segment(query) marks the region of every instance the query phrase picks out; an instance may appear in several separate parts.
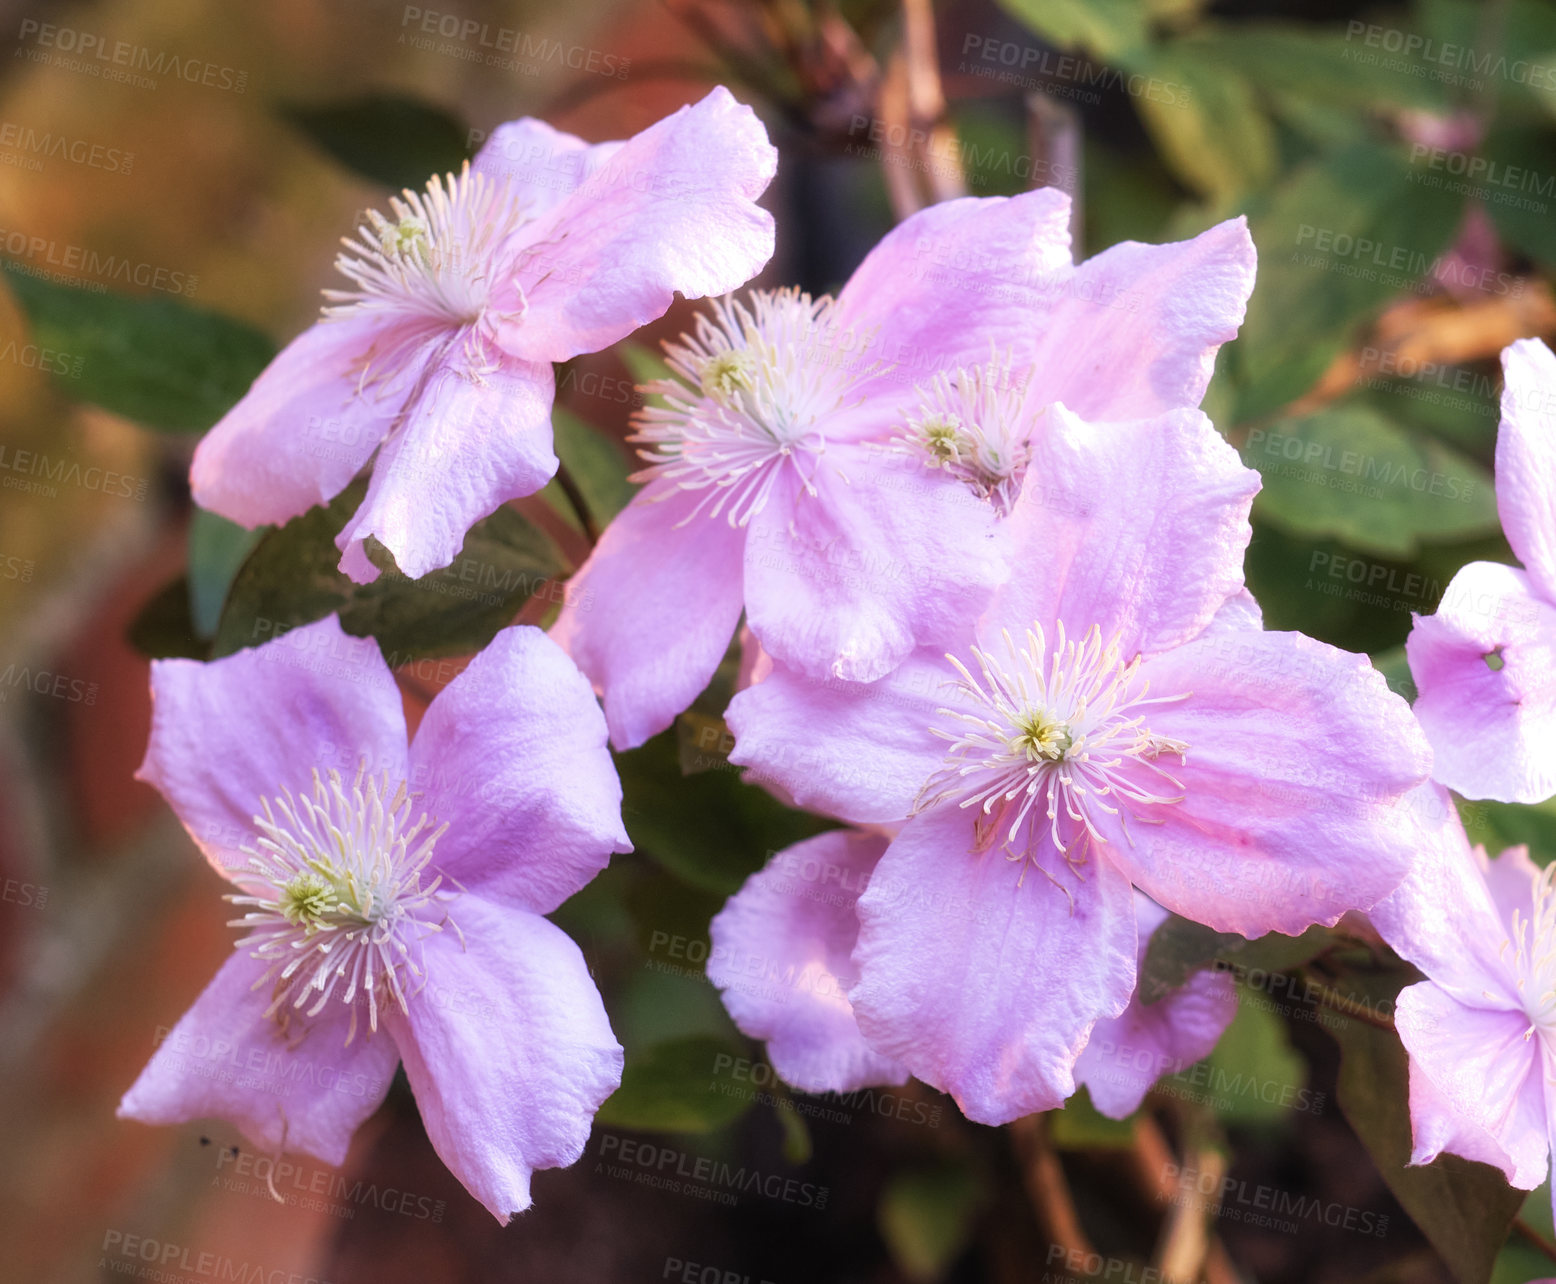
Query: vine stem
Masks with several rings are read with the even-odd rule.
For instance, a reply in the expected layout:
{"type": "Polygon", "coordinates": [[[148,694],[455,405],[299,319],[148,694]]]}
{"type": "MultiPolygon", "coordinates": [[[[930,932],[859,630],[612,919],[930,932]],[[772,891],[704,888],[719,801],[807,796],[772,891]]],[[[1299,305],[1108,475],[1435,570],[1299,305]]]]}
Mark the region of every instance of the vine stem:
{"type": "Polygon", "coordinates": [[[1522,1236],[1554,1262],[1556,1262],[1556,1243],[1542,1234],[1539,1230],[1528,1223],[1523,1217],[1519,1216],[1514,1219],[1513,1226],[1522,1236]]]}
{"type": "Polygon", "coordinates": [[[1303,973],[1298,973],[1307,984],[1305,994],[1311,995],[1320,1005],[1376,1028],[1392,1032],[1396,1029],[1392,1018],[1373,1013],[1366,1003],[1346,996],[1303,973]]]}
{"type": "Polygon", "coordinates": [[[559,464],[555,479],[579,520],[591,548],[598,544],[600,532],[590,512],[584,497],[575,480],[565,466],[559,464]]]}

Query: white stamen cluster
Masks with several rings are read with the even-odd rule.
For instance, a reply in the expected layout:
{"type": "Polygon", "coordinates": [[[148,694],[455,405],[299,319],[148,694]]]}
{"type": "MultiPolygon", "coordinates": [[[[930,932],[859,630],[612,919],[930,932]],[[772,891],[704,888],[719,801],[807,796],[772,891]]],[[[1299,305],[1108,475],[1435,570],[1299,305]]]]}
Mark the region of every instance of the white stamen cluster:
{"type": "MultiPolygon", "coordinates": [[[[508,183],[495,184],[466,165],[459,175],[433,176],[422,193],[407,189],[389,201],[392,219],[370,209],[355,238],[341,238],[346,252],[337,256],[335,267],[357,285],[351,290],[325,290],[327,318],[380,313],[392,318],[424,323],[427,329],[460,329],[473,326],[487,314],[501,247],[527,217],[525,206],[511,195],[508,183]]],[[[380,359],[393,365],[393,354],[380,354],[380,359]]]]}
{"type": "Polygon", "coordinates": [[[227,898],[248,911],[230,925],[250,929],[238,945],[269,966],[255,986],[273,985],[272,1000],[264,1015],[282,1022],[312,999],[305,1015],[316,1016],[333,997],[352,1008],[347,1043],[356,1035],[356,996],[367,999],[370,1030],[377,1030],[379,1002],[391,1001],[407,1012],[407,998],[423,978],[415,945],[450,921],[440,907],[452,894],[442,888],[443,875],[426,876],[435,843],[448,826],[436,827],[424,813],[411,824],[412,801],[403,782],[390,794],[388,776],[368,777],[364,763],[349,789],[338,772],[313,773],[313,794],[295,797],[285,788],[277,799],[261,799],[263,815],[253,817],[259,837],[241,849],[250,859],[247,870],[233,877],[255,893],[227,898]]]}
{"type": "Polygon", "coordinates": [[[649,466],[634,476],[636,481],[667,480],[681,489],[705,492],[691,514],[725,515],[731,526],[744,526],[764,507],[784,466],[793,464],[809,494],[815,459],[825,450],[827,418],[846,406],[855,388],[880,367],[862,361],[839,330],[831,298],[816,299],[796,289],[751,292],[748,302],[714,299],[711,314],[699,315],[694,333],[666,345],[667,362],[678,377],[644,384],[641,391],[662,398],[665,405],[646,407],[636,415],[634,441],[648,446],[638,452],[649,466]]]}
{"type": "Polygon", "coordinates": [[[929,466],[942,469],[967,485],[978,497],[988,499],[1002,516],[1008,514],[1015,501],[1032,454],[1031,440],[1046,406],[1034,404],[1029,385],[1013,376],[1009,361],[995,358],[986,365],[937,374],[927,387],[920,387],[920,413],[910,420],[899,444],[929,466]]]}
{"type": "Polygon", "coordinates": [[[1532,911],[1527,915],[1521,908],[1514,911],[1511,924],[1511,944],[1514,950],[1513,964],[1519,995],[1531,1023],[1524,1036],[1526,1041],[1538,1032],[1551,1055],[1556,1055],[1556,886],[1556,864],[1543,868],[1534,883],[1532,911]]]}
{"type": "Polygon", "coordinates": [[[1098,815],[1117,816],[1127,838],[1127,819],[1140,817],[1137,808],[1181,802],[1184,785],[1156,761],[1165,754],[1184,760],[1188,745],[1153,734],[1144,724],[1143,707],[1183,700],[1188,693],[1152,698],[1138,673],[1139,657],[1124,662],[1117,638],[1105,645],[1095,625],[1080,642],[1068,638],[1061,622],[1052,649],[1040,625],[1026,631],[1023,645],[1004,630],[999,649],[971,648],[979,676],[952,655],[962,707],[939,710],[951,723],[931,730],[952,745],[943,767],[921,790],[916,811],[945,802],[979,810],[978,850],[987,850],[998,838],[1010,859],[1029,860],[1045,835],[1073,867],[1083,863],[1092,842],[1105,842],[1098,815]]]}

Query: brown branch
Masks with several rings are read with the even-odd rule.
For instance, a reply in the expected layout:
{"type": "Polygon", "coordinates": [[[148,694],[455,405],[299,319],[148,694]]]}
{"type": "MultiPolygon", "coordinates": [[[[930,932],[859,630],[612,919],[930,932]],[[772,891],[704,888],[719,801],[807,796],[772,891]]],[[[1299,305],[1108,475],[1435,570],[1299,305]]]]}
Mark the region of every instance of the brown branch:
{"type": "Polygon", "coordinates": [[[1064,1248],[1067,1256],[1077,1254],[1083,1258],[1096,1253],[1082,1226],[1057,1153],[1049,1139],[1045,1116],[1035,1113],[1011,1123],[1011,1134],[1022,1169],[1024,1185],[1037,1218],[1056,1246],[1064,1248]]]}
{"type": "Polygon", "coordinates": [[[555,479],[578,519],[591,548],[598,543],[600,535],[598,528],[581,491],[566,466],[559,464],[555,479]]]}
{"type": "Polygon", "coordinates": [[[1556,1262],[1556,1243],[1544,1235],[1536,1228],[1527,1222],[1522,1216],[1514,1218],[1513,1226],[1528,1242],[1538,1249],[1554,1262],[1556,1262]]]}
{"type": "Polygon", "coordinates": [[[1362,1023],[1391,1032],[1395,1030],[1393,1019],[1375,1013],[1365,1001],[1351,998],[1299,971],[1297,975],[1306,982],[1304,992],[1305,996],[1314,998],[1319,1005],[1338,1012],[1362,1023]]]}

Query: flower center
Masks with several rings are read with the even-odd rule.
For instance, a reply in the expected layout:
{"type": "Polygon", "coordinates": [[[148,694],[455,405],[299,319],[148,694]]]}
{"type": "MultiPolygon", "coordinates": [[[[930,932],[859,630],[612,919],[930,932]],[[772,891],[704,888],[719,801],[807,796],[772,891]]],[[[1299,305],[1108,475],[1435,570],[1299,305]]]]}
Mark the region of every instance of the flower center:
{"type": "MultiPolygon", "coordinates": [[[[764,507],[783,465],[817,457],[825,448],[827,419],[844,406],[856,386],[879,368],[878,363],[863,363],[839,331],[830,297],[816,299],[796,289],[751,292],[748,304],[728,299],[713,300],[711,313],[698,316],[695,332],[665,345],[668,363],[677,377],[644,384],[641,391],[662,398],[665,404],[647,407],[636,415],[634,440],[648,446],[638,452],[649,466],[633,476],[635,481],[667,480],[680,489],[705,492],[691,514],[726,515],[731,526],[744,526],[764,507]]],[[[815,493],[809,477],[800,476],[806,491],[815,493]]]]}
{"type": "Polygon", "coordinates": [[[1181,802],[1184,786],[1157,762],[1164,754],[1184,760],[1186,743],[1155,735],[1145,725],[1144,707],[1183,700],[1188,694],[1149,698],[1148,683],[1138,676],[1139,656],[1124,663],[1117,638],[1105,646],[1095,625],[1081,642],[1068,639],[1061,622],[1051,649],[1040,625],[1027,631],[1022,644],[1005,630],[996,649],[971,648],[978,676],[954,656],[946,656],[957,671],[961,707],[939,710],[951,723],[930,730],[952,744],[943,766],[921,789],[914,813],[946,801],[979,809],[977,851],[987,850],[998,837],[1010,859],[1033,859],[1039,842],[1045,835],[1073,867],[1084,861],[1091,843],[1108,841],[1098,826],[1099,814],[1118,817],[1126,838],[1128,818],[1142,819],[1139,808],[1181,802]]]}
{"type": "Polygon", "coordinates": [[[978,497],[990,500],[1002,517],[1010,513],[1032,454],[1031,442],[1037,423],[1047,407],[1034,405],[1026,383],[1013,379],[1009,361],[994,358],[985,366],[958,369],[954,375],[937,374],[927,387],[919,386],[920,414],[909,419],[906,430],[897,445],[932,468],[941,468],[968,486],[978,497]]]}
{"type": "Polygon", "coordinates": [[[479,321],[488,307],[499,251],[511,233],[527,220],[523,205],[512,199],[505,184],[493,184],[484,174],[470,172],[468,161],[460,175],[432,176],[423,194],[409,189],[389,201],[392,219],[370,209],[355,238],[342,238],[346,252],[337,256],[335,267],[355,284],[355,290],[325,290],[327,317],[382,312],[439,326],[465,326],[479,321]]]}
{"type": "Polygon", "coordinates": [[[450,921],[440,908],[451,897],[439,873],[426,877],[435,843],[445,830],[423,814],[411,824],[412,800],[403,781],[390,794],[389,777],[368,778],[364,762],[349,788],[334,769],[325,778],[315,769],[312,793],[296,797],[289,791],[261,800],[263,815],[254,817],[258,839],[242,847],[249,866],[233,879],[253,893],[227,897],[247,911],[230,925],[249,929],[238,945],[269,965],[257,986],[271,982],[274,994],[265,1015],[285,1024],[291,1011],[314,999],[306,1014],[316,1016],[333,997],[352,1008],[348,1045],[356,1031],[355,999],[359,991],[367,998],[370,1030],[377,1031],[379,1001],[388,999],[407,1012],[407,987],[423,979],[416,948],[422,938],[450,921]]]}

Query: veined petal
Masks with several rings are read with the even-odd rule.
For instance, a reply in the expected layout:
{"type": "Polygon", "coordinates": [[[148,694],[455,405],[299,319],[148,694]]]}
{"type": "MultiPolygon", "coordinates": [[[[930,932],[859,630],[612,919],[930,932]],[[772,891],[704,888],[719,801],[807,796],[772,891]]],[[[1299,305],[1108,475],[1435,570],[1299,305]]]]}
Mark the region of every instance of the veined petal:
{"type": "Polygon", "coordinates": [[[708,973],[736,1025],[748,1036],[765,1041],[772,1068],[788,1083],[806,1092],[850,1092],[862,1087],[906,1082],[907,1069],[874,1051],[860,1034],[847,993],[858,977],[850,958],[859,930],[854,904],[888,843],[884,836],[836,829],[778,852],[764,869],[752,875],[712,921],[708,973]]]}
{"type": "Polygon", "coordinates": [[[166,1036],[118,1108],[118,1116],[150,1124],[171,1124],[206,1118],[222,1118],[234,1124],[261,1152],[301,1151],[337,1167],[344,1162],[353,1133],[384,1099],[399,1061],[398,1049],[386,1033],[366,1034],[366,1020],[359,1013],[355,1038],[346,1043],[353,1016],[345,1005],[332,1005],[313,1018],[294,1016],[285,1027],[263,1015],[271,999],[269,985],[256,989],[266,965],[241,951],[229,958],[193,1005],[166,1036]]]}
{"type": "Polygon", "coordinates": [[[1417,616],[1405,648],[1419,694],[1413,710],[1434,750],[1433,777],[1469,798],[1489,798],[1507,802],[1538,803],[1556,792],[1556,607],[1537,594],[1526,571],[1499,564],[1477,561],[1462,568],[1452,579],[1434,616],[1417,616]]]}
{"type": "Polygon", "coordinates": [[[861,1031],[877,1051],[903,1062],[914,1076],[953,1095],[968,1119],[994,1125],[1060,1104],[1075,1091],[1074,1066],[1097,1020],[1121,1014],[1137,978],[1135,912],[1129,881],[1106,859],[1073,871],[1049,848],[1040,867],[1009,859],[996,848],[977,852],[973,815],[947,804],[911,820],[889,847],[858,903],[860,934],[854,957],[861,979],[850,995],[861,1031]]]}
{"type": "Polygon", "coordinates": [[[1496,487],[1499,512],[1506,537],[1545,602],[1556,602],[1556,355],[1539,339],[1522,339],[1505,348],[1502,358],[1505,380],[1501,401],[1501,418],[1496,450],[1496,487]]]}

